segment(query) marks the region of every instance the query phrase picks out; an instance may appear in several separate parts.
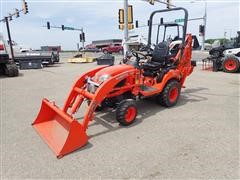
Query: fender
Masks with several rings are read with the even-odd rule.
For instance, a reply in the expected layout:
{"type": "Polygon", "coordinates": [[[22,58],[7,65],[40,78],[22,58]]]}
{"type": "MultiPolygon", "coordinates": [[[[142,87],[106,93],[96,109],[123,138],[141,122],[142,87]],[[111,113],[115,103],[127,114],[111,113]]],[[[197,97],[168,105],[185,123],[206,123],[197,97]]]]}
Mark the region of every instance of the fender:
{"type": "Polygon", "coordinates": [[[171,70],[167,73],[165,75],[161,83],[155,84],[157,85],[153,86],[157,88],[159,92],[163,92],[162,91],[165,86],[170,80],[174,79],[178,81],[180,81],[181,77],[181,75],[180,71],[176,69],[177,70],[171,70]]]}

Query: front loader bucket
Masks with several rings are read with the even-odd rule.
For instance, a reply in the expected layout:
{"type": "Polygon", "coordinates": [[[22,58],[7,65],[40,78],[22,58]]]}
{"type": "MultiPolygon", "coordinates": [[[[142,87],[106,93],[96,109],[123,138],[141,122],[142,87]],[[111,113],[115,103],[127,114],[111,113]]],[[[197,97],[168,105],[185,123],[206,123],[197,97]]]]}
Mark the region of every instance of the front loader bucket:
{"type": "Polygon", "coordinates": [[[42,138],[54,152],[58,158],[60,158],[69,153],[83,146],[87,143],[88,139],[88,138],[85,131],[80,123],[69,115],[50,102],[46,99],[43,99],[41,108],[39,113],[36,119],[32,124],[35,129],[42,138]]]}

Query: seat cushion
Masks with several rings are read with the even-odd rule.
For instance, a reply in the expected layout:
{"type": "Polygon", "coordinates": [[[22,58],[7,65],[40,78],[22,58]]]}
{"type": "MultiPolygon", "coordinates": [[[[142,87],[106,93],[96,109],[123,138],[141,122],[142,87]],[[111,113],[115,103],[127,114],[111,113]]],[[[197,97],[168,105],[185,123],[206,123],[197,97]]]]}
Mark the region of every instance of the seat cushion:
{"type": "Polygon", "coordinates": [[[159,70],[162,66],[162,64],[161,63],[150,61],[152,62],[147,62],[143,64],[143,68],[145,69],[152,70],[159,70]]]}
{"type": "Polygon", "coordinates": [[[166,60],[168,55],[169,55],[169,48],[166,42],[162,42],[158,44],[153,51],[152,56],[152,61],[158,62],[162,62],[166,60]]]}

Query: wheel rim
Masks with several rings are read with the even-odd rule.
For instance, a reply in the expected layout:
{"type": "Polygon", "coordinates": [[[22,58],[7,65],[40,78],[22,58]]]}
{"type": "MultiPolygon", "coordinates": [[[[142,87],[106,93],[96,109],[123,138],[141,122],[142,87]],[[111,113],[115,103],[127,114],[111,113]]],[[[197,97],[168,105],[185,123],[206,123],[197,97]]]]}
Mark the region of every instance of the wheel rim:
{"type": "Polygon", "coordinates": [[[229,71],[235,70],[237,65],[236,66],[236,62],[232,59],[230,59],[226,61],[225,64],[225,68],[229,71]]]}
{"type": "Polygon", "coordinates": [[[175,102],[178,96],[179,92],[178,93],[178,88],[176,87],[174,87],[170,90],[169,95],[169,101],[171,102],[175,102]]]}
{"type": "Polygon", "coordinates": [[[130,122],[134,120],[137,112],[136,111],[135,107],[129,107],[127,110],[126,114],[125,115],[125,120],[128,122],[130,122]]]}

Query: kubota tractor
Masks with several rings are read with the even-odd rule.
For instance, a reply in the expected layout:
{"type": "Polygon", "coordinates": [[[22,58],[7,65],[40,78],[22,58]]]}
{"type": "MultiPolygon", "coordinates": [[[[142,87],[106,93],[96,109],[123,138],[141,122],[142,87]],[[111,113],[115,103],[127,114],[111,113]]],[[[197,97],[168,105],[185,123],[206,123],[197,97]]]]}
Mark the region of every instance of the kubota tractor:
{"type": "Polygon", "coordinates": [[[90,122],[93,120],[95,111],[105,107],[109,107],[116,108],[116,119],[121,125],[126,126],[130,125],[135,121],[137,114],[136,100],[153,96],[155,96],[159,103],[167,107],[175,106],[179,98],[181,90],[187,77],[192,73],[195,63],[191,62],[192,46],[192,38],[190,34],[186,34],[188,15],[187,9],[181,8],[169,9],[154,11],[150,17],[150,22],[148,38],[148,45],[151,45],[153,18],[156,14],[172,11],[180,11],[184,13],[184,24],[182,36],[182,42],[176,55],[169,54],[169,46],[165,41],[158,43],[153,51],[146,53],[135,51],[131,51],[135,57],[135,61],[113,66],[102,66],[81,75],[72,88],[63,108],[60,108],[53,103],[46,99],[43,99],[41,109],[36,119],[32,124],[35,129],[55,153],[58,159],[69,153],[87,144],[88,138],[86,131],[90,122]],[[88,103],[88,108],[82,121],[77,120],[74,115],[84,101],[88,103]]]}

